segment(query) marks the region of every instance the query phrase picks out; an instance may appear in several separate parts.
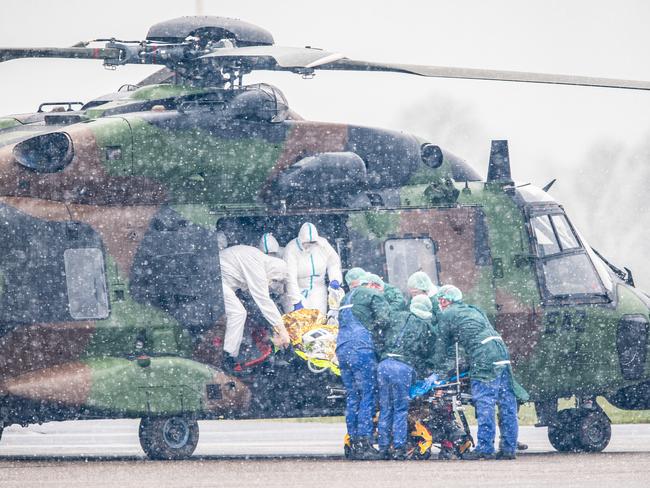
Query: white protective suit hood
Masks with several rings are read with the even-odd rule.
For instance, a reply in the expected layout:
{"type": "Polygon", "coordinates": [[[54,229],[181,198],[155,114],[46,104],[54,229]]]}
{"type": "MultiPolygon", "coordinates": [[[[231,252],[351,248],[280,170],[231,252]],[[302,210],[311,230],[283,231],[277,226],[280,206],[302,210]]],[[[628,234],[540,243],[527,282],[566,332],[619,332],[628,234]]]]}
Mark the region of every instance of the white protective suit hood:
{"type": "Polygon", "coordinates": [[[275,238],[272,233],[266,233],[261,236],[260,242],[258,247],[261,251],[268,255],[276,255],[280,253],[280,247],[278,242],[275,238]]]}
{"type": "Polygon", "coordinates": [[[288,265],[290,276],[289,283],[294,284],[303,297],[302,303],[305,308],[317,309],[327,315],[328,293],[326,277],[329,281],[342,282],[341,264],[339,256],[335,250],[325,238],[320,236],[314,224],[306,221],[301,227],[297,237],[288,243],[284,251],[284,258],[288,265]]]}
{"type": "Polygon", "coordinates": [[[305,222],[301,227],[298,236],[297,242],[302,251],[302,244],[308,242],[319,242],[319,235],[316,226],[309,222],[305,222]]]}
{"type": "Polygon", "coordinates": [[[285,281],[288,279],[289,275],[287,263],[282,259],[271,256],[267,256],[267,257],[264,263],[266,274],[269,281],[285,281]]]}
{"type": "Polygon", "coordinates": [[[228,246],[228,240],[226,234],[222,231],[220,230],[216,232],[216,237],[218,248],[220,251],[226,249],[228,246]]]}

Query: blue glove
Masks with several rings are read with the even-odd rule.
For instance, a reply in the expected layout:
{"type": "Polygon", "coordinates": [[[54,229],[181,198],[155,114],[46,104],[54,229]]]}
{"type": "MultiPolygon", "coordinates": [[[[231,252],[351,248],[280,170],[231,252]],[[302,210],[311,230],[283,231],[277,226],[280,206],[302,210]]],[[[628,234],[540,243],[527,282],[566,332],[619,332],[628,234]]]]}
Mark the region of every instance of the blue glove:
{"type": "Polygon", "coordinates": [[[429,387],[430,388],[437,385],[442,384],[438,375],[434,373],[431,374],[431,375],[427,377],[424,381],[429,387]]]}
{"type": "Polygon", "coordinates": [[[336,280],[332,280],[329,284],[329,287],[335,290],[337,290],[341,288],[341,287],[340,283],[336,280]]]}
{"type": "Polygon", "coordinates": [[[412,399],[422,396],[428,393],[431,389],[431,385],[428,384],[426,380],[419,380],[414,383],[409,389],[409,397],[412,399]]]}
{"type": "Polygon", "coordinates": [[[294,304],[293,309],[293,311],[296,311],[304,308],[302,302],[297,302],[299,303],[294,304]]]}

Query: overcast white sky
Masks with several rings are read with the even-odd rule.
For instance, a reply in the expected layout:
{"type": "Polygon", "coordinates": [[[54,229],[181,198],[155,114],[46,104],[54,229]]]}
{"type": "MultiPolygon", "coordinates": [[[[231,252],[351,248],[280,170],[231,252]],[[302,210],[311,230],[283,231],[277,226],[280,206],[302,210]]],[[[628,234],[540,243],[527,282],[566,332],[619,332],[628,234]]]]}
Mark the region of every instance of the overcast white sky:
{"type": "MultiPolygon", "coordinates": [[[[330,0],[326,2],[237,0],[228,2],[215,0],[95,1],[3,0],[0,21],[0,46],[70,45],[80,40],[113,36],[125,39],[143,39],[150,24],[177,16],[195,14],[199,8],[206,14],[236,17],[261,25],[273,33],[277,44],[317,46],[358,58],[412,63],[551,72],[650,80],[647,52],[650,41],[650,1],[483,1],[352,1],[330,0]]],[[[428,97],[449,98],[467,107],[471,116],[485,129],[484,140],[469,143],[488,151],[490,138],[510,138],[514,163],[527,166],[540,155],[570,163],[593,140],[635,141],[650,129],[650,93],[621,90],[528,85],[495,82],[423,79],[404,75],[321,73],[314,80],[303,80],[291,74],[259,75],[257,79],[271,80],[287,93],[291,106],[308,118],[354,122],[408,130],[400,116],[404,107],[420,103],[428,97]]],[[[2,113],[32,111],[41,101],[58,99],[85,100],[115,89],[125,81],[136,81],[152,69],[148,67],[127,67],[110,73],[93,61],[21,60],[0,64],[0,108],[2,113]]],[[[464,157],[475,156],[477,148],[453,148],[464,157]]]]}
{"type": "MultiPolygon", "coordinates": [[[[131,40],[145,38],[148,27],[158,21],[198,13],[241,18],[272,31],[277,44],[296,46],[309,45],[343,53],[353,58],[410,63],[532,71],[649,80],[650,2],[641,0],[437,1],[332,0],[316,2],[294,0],[258,1],[176,0],[124,1],[73,0],[69,1],[3,0],[0,4],[0,46],[64,46],[99,37],[114,37],[131,40]]],[[[571,172],[575,162],[582,161],[598,142],[629,150],[641,146],[650,136],[650,92],[475,81],[428,79],[395,74],[319,73],[314,80],[304,80],[292,74],[259,74],[249,81],[267,80],[283,89],[293,109],[307,118],[365,124],[410,131],[432,138],[468,160],[484,175],[491,138],[509,138],[514,178],[542,185],[554,177],[560,177],[554,194],[570,208],[579,189],[562,187],[562,172],[571,172]]],[[[136,82],[153,70],[149,67],[125,67],[111,73],[92,61],[20,60],[0,64],[0,114],[34,111],[41,101],[86,100],[113,91],[125,82],[136,82]]],[[[592,239],[605,229],[584,229],[592,239]]],[[[645,158],[639,164],[650,164],[645,158]]]]}

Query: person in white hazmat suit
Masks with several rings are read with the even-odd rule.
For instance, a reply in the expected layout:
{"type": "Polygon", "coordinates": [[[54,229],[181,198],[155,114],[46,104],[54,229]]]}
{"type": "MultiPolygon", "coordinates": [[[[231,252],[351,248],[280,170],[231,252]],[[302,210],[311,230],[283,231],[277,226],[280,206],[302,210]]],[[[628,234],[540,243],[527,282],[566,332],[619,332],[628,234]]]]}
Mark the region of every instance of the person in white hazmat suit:
{"type": "Polygon", "coordinates": [[[224,351],[233,359],[238,356],[243,337],[247,314],[246,309],[236,295],[237,290],[248,291],[264,317],[273,328],[274,333],[272,340],[276,346],[283,348],[288,346],[290,342],[289,335],[284,325],[281,314],[270,295],[271,291],[289,294],[296,304],[300,304],[300,297],[297,291],[288,283],[289,275],[286,262],[281,259],[266,255],[254,246],[236,245],[223,250],[219,253],[226,318],[226,331],[224,339],[224,351]]]}
{"type": "Polygon", "coordinates": [[[288,265],[290,277],[296,284],[302,296],[302,305],[308,309],[317,309],[326,316],[328,312],[328,286],[326,286],[326,275],[329,280],[329,287],[331,294],[340,301],[339,295],[344,295],[341,285],[342,279],[341,263],[338,254],[326,239],[320,236],[314,224],[307,222],[301,226],[298,236],[287,244],[284,251],[284,258],[288,265]]]}

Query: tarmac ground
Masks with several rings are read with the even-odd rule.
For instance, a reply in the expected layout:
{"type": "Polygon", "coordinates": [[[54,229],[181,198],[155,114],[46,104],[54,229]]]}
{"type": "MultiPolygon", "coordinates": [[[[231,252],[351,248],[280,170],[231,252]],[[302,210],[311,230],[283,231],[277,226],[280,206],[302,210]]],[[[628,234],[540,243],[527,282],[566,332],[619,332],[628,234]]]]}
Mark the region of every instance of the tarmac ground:
{"type": "Polygon", "coordinates": [[[400,462],[391,461],[353,462],[345,460],[342,455],[343,424],[328,422],[264,421],[200,421],[200,440],[194,456],[188,461],[148,461],[141,452],[137,436],[137,420],[102,420],[98,421],[57,422],[23,428],[14,426],[6,428],[0,443],[0,487],[100,488],[105,487],[224,487],[237,486],[256,487],[317,486],[374,487],[435,485],[459,487],[471,486],[494,487],[547,487],[599,486],[650,487],[650,424],[614,425],[611,442],[603,453],[556,453],[547,441],[545,428],[521,427],[520,439],[530,447],[513,461],[442,461],[432,460],[400,462]]]}

